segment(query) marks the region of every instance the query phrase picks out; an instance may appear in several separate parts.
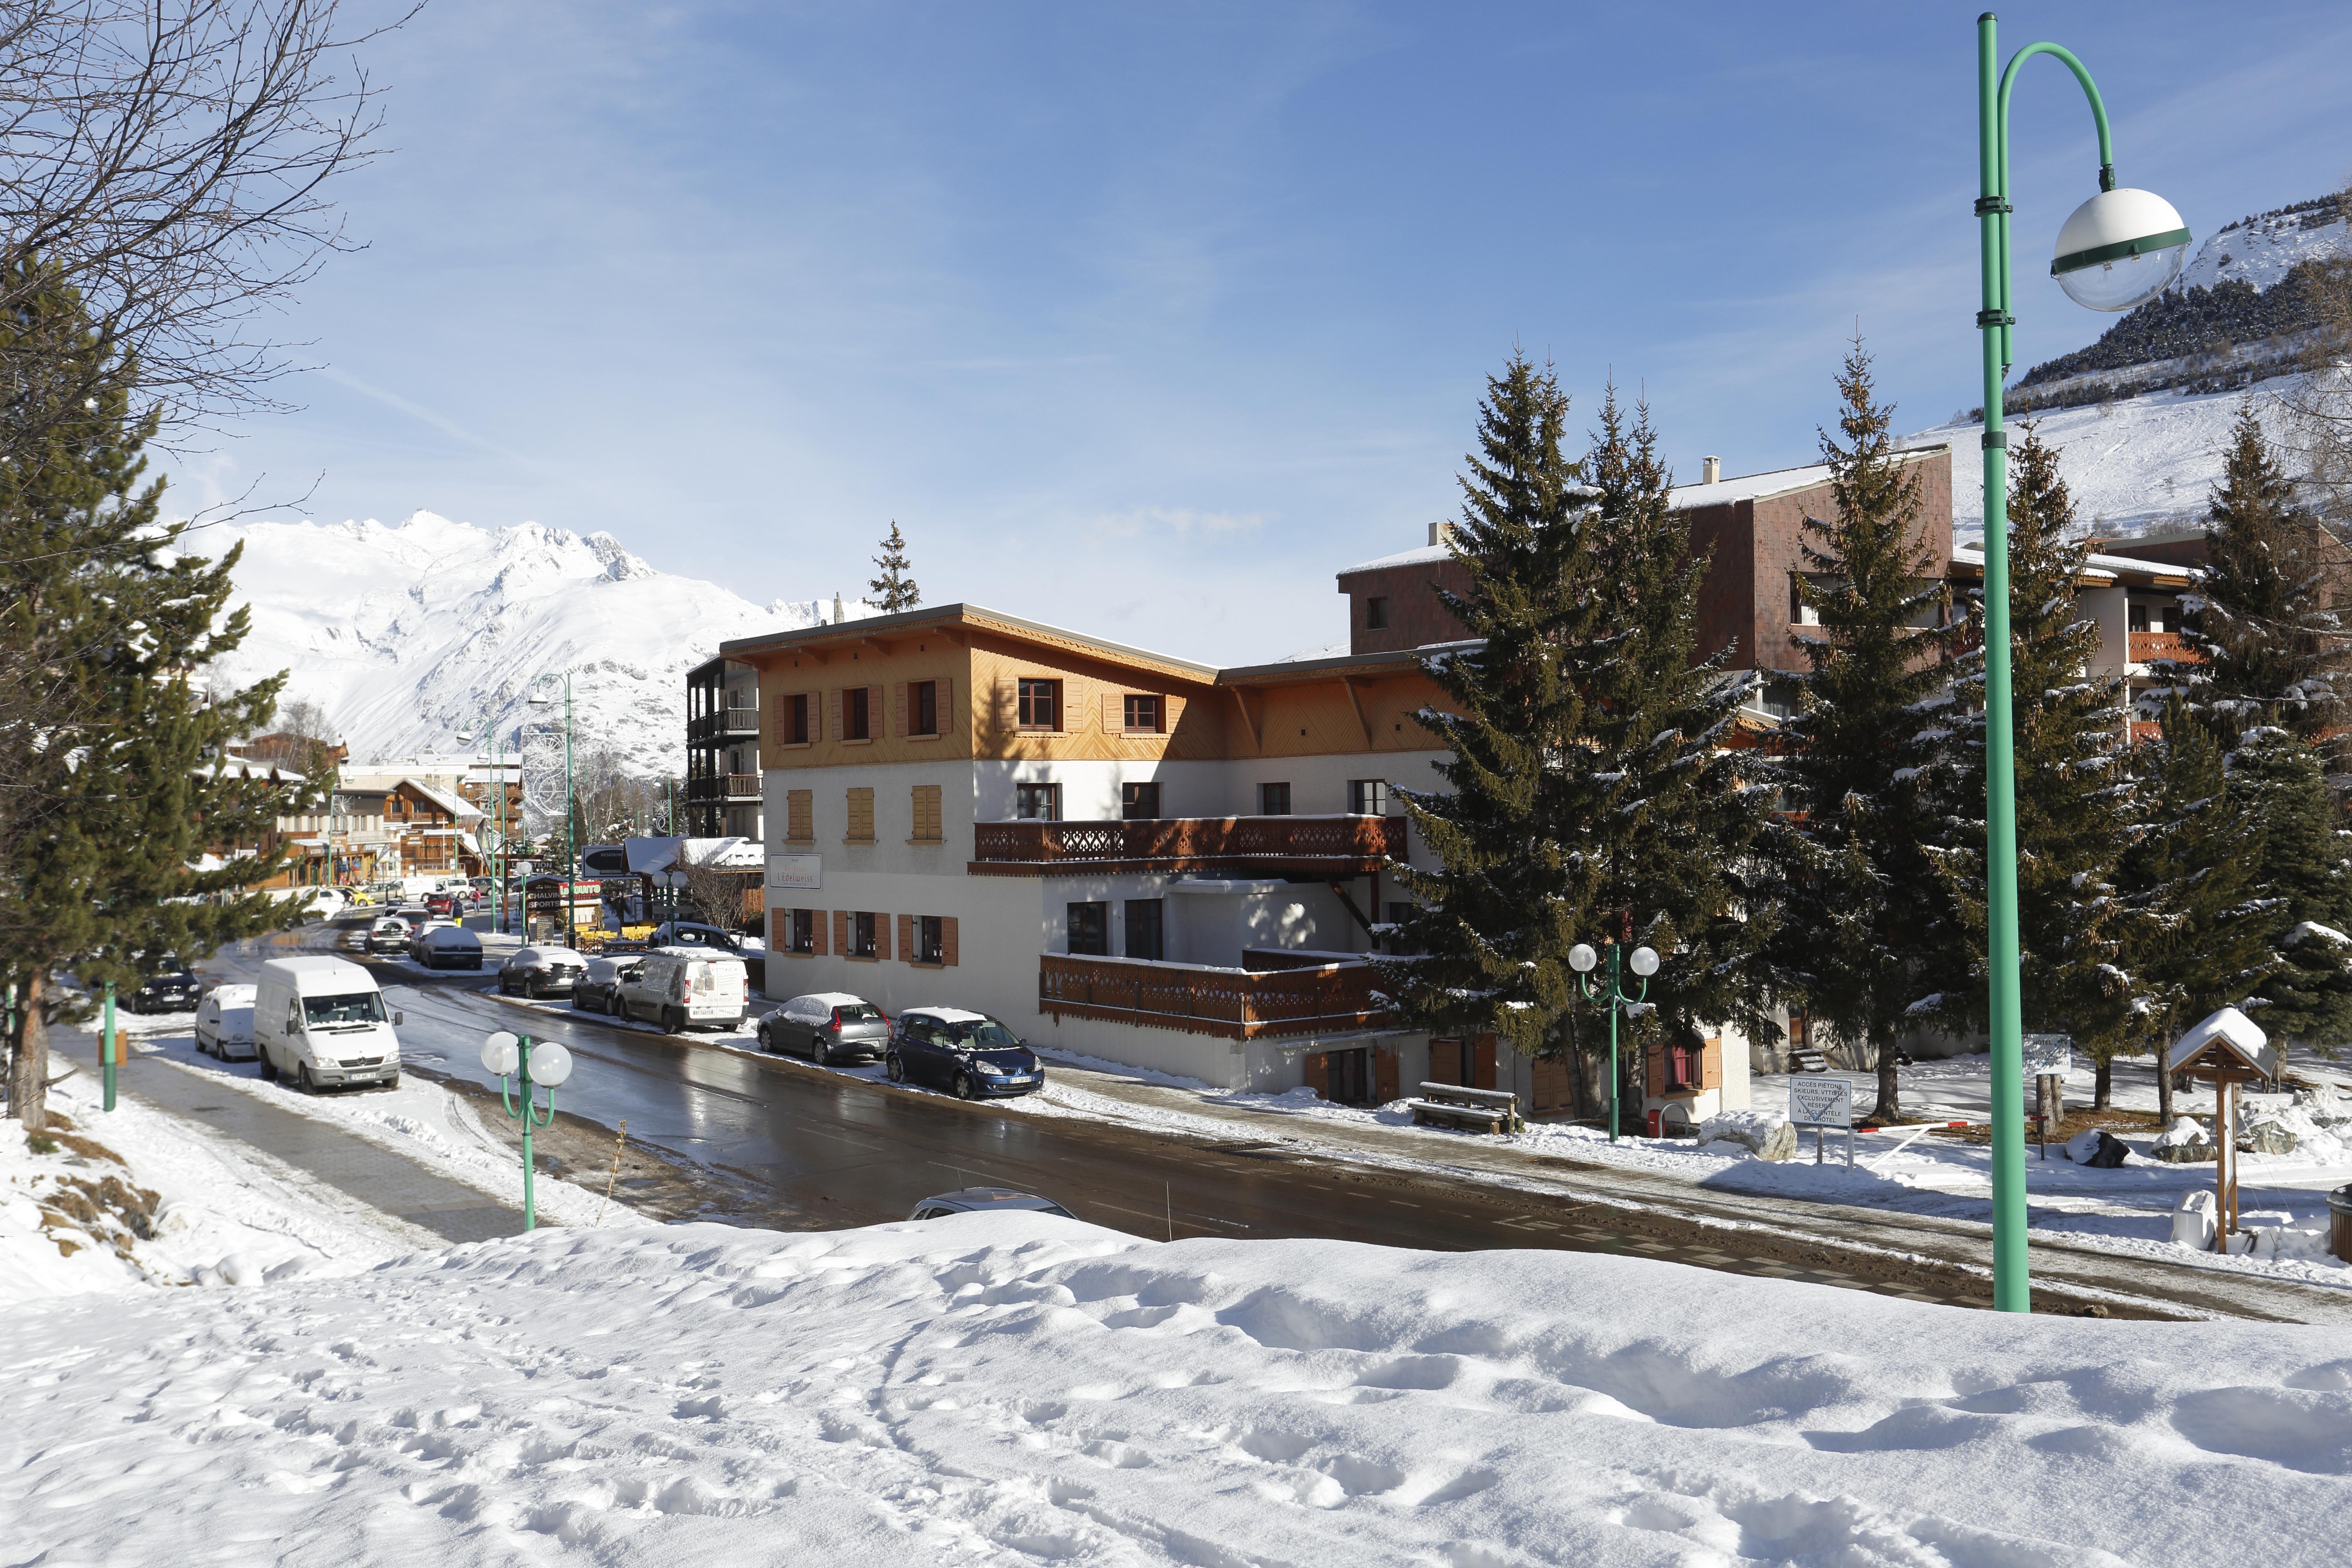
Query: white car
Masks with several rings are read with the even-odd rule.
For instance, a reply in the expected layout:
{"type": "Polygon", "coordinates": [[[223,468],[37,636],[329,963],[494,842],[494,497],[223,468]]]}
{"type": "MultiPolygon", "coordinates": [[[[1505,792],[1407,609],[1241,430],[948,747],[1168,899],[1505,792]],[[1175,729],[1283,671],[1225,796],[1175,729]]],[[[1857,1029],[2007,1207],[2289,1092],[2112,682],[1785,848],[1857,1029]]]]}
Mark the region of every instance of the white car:
{"type": "Polygon", "coordinates": [[[216,986],[207,994],[198,1007],[194,1029],[197,1050],[225,1061],[254,1059],[257,1056],[253,1027],[257,987],[251,984],[231,984],[216,986]]]}

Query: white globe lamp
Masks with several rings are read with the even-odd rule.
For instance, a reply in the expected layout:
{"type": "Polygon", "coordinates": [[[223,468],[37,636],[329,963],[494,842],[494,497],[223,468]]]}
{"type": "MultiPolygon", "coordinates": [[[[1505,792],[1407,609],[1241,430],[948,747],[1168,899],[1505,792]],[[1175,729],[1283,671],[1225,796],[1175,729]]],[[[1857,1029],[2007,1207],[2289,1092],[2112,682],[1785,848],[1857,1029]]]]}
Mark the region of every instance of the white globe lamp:
{"type": "Polygon", "coordinates": [[[567,1048],[559,1043],[543,1042],[534,1046],[530,1065],[530,1078],[534,1083],[551,1089],[565,1083],[572,1069],[572,1058],[567,1048]]]}
{"type": "Polygon", "coordinates": [[[1645,946],[1635,948],[1628,958],[1629,966],[1636,976],[1645,979],[1655,974],[1659,966],[1659,959],[1654,951],[1645,946]]]}
{"type": "Polygon", "coordinates": [[[2095,311],[2125,311],[2156,296],[2180,275],[2191,237],[2178,211],[2164,199],[2146,190],[2121,188],[2101,192],[2077,208],[2059,231],[2051,274],[2074,301],[2095,311]]]}
{"type": "Polygon", "coordinates": [[[1597,964],[1597,955],[1593,948],[1587,944],[1578,943],[1571,947],[1568,955],[1568,961],[1571,969],[1580,973],[1589,973],[1594,970],[1597,964]]]}
{"type": "Polygon", "coordinates": [[[482,1045],[480,1058],[483,1068],[492,1074],[502,1078],[513,1075],[519,1060],[518,1037],[510,1032],[499,1031],[487,1037],[482,1045]]]}

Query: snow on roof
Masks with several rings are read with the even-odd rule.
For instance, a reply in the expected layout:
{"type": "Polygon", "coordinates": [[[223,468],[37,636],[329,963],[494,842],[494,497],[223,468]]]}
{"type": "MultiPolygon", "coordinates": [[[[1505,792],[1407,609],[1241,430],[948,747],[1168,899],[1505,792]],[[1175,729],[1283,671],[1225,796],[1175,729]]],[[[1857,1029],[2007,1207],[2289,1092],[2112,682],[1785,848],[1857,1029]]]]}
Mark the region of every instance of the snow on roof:
{"type": "Polygon", "coordinates": [[[435,807],[458,818],[481,817],[484,814],[481,808],[457,795],[444,791],[411,776],[402,778],[401,784],[413,790],[435,807]]]}
{"type": "Polygon", "coordinates": [[[950,1006],[921,1005],[917,1007],[902,1010],[902,1016],[908,1012],[919,1012],[927,1016],[947,1023],[972,1023],[988,1021],[985,1015],[950,1006]]]}
{"type": "Polygon", "coordinates": [[[2179,1037],[2167,1059],[2169,1070],[2179,1070],[2202,1057],[2224,1055],[2236,1058],[2269,1077],[2275,1076],[2279,1064],[2279,1052],[2268,1047],[2266,1032],[2235,1006],[2223,1006],[2202,1020],[2179,1037]]]}
{"type": "Polygon", "coordinates": [[[820,993],[802,994],[792,998],[790,1002],[812,1002],[832,1006],[849,1005],[869,1005],[866,998],[849,993],[820,993]]]}
{"type": "Polygon", "coordinates": [[[632,872],[652,873],[667,871],[679,865],[751,871],[763,868],[763,846],[758,841],[737,836],[704,838],[678,837],[637,837],[623,841],[628,869],[632,872]]]}
{"type": "MultiPolygon", "coordinates": [[[[2077,579],[2112,583],[2123,576],[2140,576],[2187,579],[2190,573],[2178,564],[2155,562],[2109,553],[2087,552],[2077,579]]],[[[1981,571],[1986,558],[1981,545],[1960,545],[1954,548],[1951,558],[1955,564],[1972,566],[1981,571]]]]}

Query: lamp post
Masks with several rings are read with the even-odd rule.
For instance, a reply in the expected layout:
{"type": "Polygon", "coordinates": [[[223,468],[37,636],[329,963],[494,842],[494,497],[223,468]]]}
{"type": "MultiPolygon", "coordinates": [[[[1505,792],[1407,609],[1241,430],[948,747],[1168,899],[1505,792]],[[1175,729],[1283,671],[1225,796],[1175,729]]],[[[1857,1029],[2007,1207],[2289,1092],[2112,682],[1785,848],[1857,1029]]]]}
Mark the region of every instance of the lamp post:
{"type": "Polygon", "coordinates": [[[2051,274],[2075,302],[2105,312],[2126,310],[2158,293],[2179,275],[2191,237],[2174,207],[2150,192],[2117,188],[2107,112],[2086,68],[2068,49],[2040,42],[2020,50],[1997,75],[1996,16],[1988,11],[1978,18],[1980,195],[1975,206],[1980,227],[1983,431],[1986,759],[1988,795],[1988,942],[1995,1289],[1997,1310],[2030,1311],[2025,1178],[2006,489],[2006,436],[2002,423],[2002,383],[2012,362],[2008,123],[2011,95],[2019,68],[2035,55],[2050,54],[2071,70],[2088,98],[2100,146],[2099,192],[2075,210],[2059,232],[2051,274]]]}
{"type": "MultiPolygon", "coordinates": [[[[565,838],[568,856],[562,883],[565,929],[565,947],[571,950],[574,945],[574,882],[577,876],[578,852],[574,826],[575,806],[573,793],[572,723],[573,720],[572,672],[562,671],[565,755],[565,838]]],[[[552,697],[539,695],[534,682],[534,690],[529,700],[532,706],[547,707],[552,704],[552,697]]],[[[557,679],[551,672],[540,678],[543,681],[557,679]]]]}
{"type": "Polygon", "coordinates": [[[110,1112],[116,1109],[118,1087],[118,1065],[121,1048],[121,1037],[117,1026],[116,1011],[116,983],[108,981],[104,988],[101,1051],[102,1082],[102,1110],[110,1112]]]}
{"type": "Polygon", "coordinates": [[[505,788],[500,756],[502,733],[485,712],[473,732],[459,732],[459,742],[471,747],[480,733],[487,731],[489,743],[492,805],[487,847],[491,853],[498,902],[498,930],[501,935],[506,932],[508,844],[505,788]]]}
{"type": "Polygon", "coordinates": [[[569,1079],[572,1064],[567,1048],[556,1042],[534,1042],[528,1037],[499,1030],[485,1038],[479,1058],[486,1069],[500,1077],[502,1103],[508,1116],[521,1125],[524,1230],[536,1228],[532,1137],[533,1127],[544,1128],[551,1123],[554,1089],[569,1079]],[[533,1089],[543,1088],[548,1091],[544,1107],[537,1105],[533,1089]],[[520,1089],[519,1107],[512,1092],[517,1079],[520,1089]]]}
{"type": "Polygon", "coordinates": [[[1659,965],[1658,955],[1647,946],[1635,947],[1622,961],[1641,982],[1639,992],[1629,997],[1622,990],[1620,965],[1623,944],[1614,940],[1608,943],[1608,972],[1605,992],[1595,992],[1591,977],[1598,963],[1598,956],[1591,946],[1580,942],[1571,947],[1568,957],[1570,967],[1578,973],[1580,989],[1588,1000],[1604,1001],[1609,1016],[1610,1061],[1609,1132],[1612,1144],[1620,1136],[1619,1016],[1644,1001],[1648,978],[1655,973],[1659,965]]]}

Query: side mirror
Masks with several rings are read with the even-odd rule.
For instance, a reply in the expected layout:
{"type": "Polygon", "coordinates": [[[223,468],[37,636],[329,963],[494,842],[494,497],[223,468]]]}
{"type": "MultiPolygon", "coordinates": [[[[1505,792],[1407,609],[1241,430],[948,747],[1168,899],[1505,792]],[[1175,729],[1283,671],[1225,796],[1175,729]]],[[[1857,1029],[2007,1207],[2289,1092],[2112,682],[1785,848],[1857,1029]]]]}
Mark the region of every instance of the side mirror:
{"type": "Polygon", "coordinates": [[[395,1027],[404,1026],[404,1012],[394,1011],[392,1021],[395,1027]]]}

